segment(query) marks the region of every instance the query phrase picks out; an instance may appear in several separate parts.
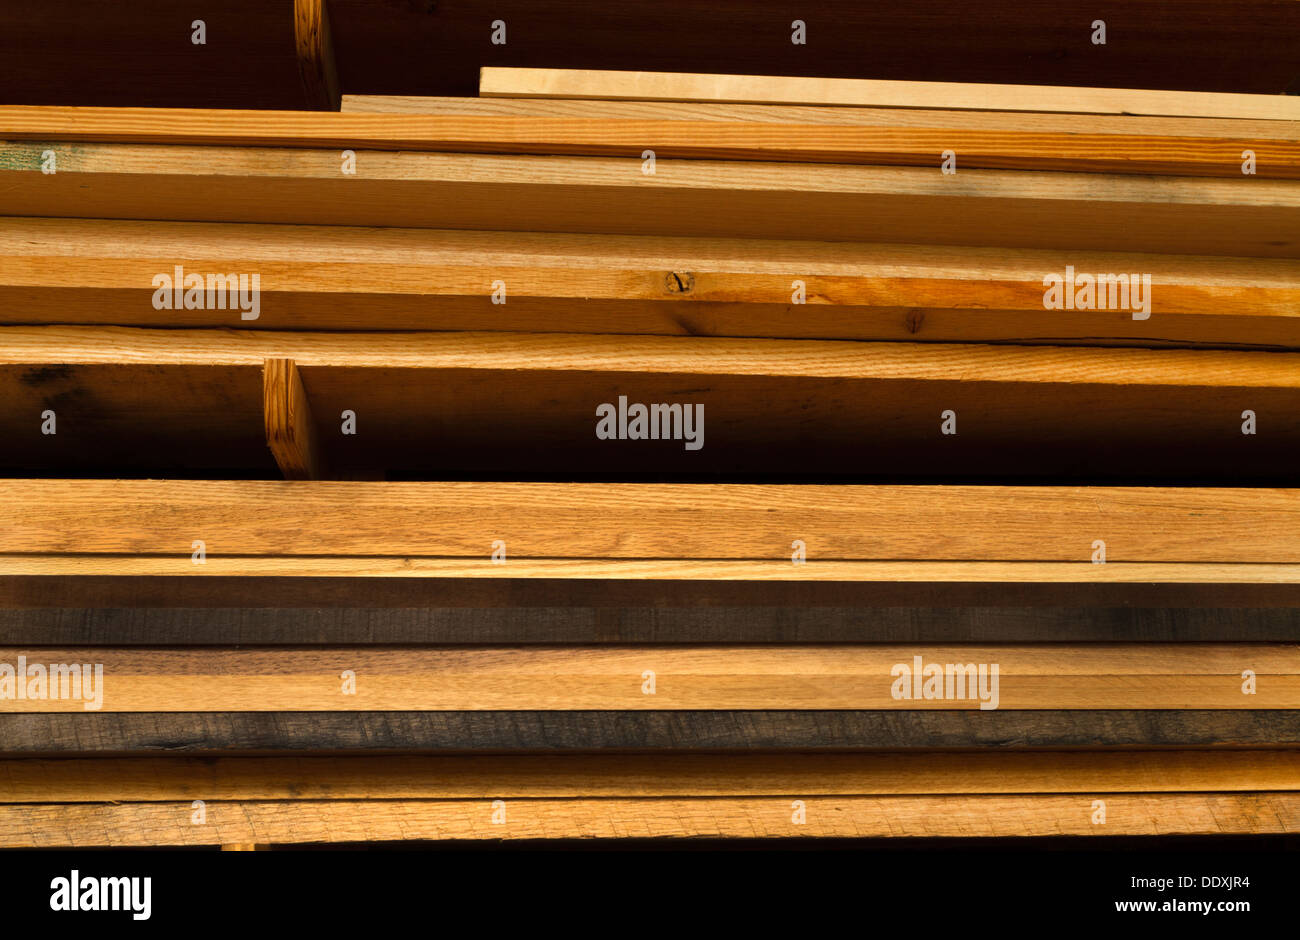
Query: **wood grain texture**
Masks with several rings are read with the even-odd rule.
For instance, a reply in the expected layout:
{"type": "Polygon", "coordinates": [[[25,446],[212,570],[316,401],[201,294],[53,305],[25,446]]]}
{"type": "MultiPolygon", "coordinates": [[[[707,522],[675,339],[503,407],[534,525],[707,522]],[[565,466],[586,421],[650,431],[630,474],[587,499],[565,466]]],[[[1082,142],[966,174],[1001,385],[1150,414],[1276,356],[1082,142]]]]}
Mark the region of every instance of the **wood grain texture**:
{"type": "Polygon", "coordinates": [[[987,611],[993,617],[1023,607],[1027,620],[1040,615],[1049,623],[1065,624],[1125,611],[1133,620],[1131,637],[1170,641],[1177,636],[1144,634],[1141,624],[1173,634],[1176,628],[1202,629],[1222,616],[1289,616],[1300,604],[1300,583],[1069,582],[881,581],[792,581],[426,577],[364,578],[295,576],[278,578],[69,575],[51,576],[0,574],[0,609],[27,610],[90,608],[199,610],[219,608],[316,609],[324,616],[346,616],[347,609],[463,609],[501,612],[514,608],[588,609],[598,618],[632,616],[619,612],[639,608],[676,613],[701,608],[750,610],[758,623],[773,610],[786,611],[785,616],[816,618],[829,609],[945,608],[955,621],[973,624],[987,611]],[[1070,620],[1057,620],[1062,607],[1075,610],[1070,620]],[[1198,626],[1183,616],[1206,619],[1198,626]]]}
{"type": "MultiPolygon", "coordinates": [[[[507,540],[508,559],[759,560],[789,562],[792,539],[804,540],[811,559],[930,561],[1006,559],[1071,562],[1087,568],[1095,539],[1105,539],[1110,562],[1198,562],[1296,565],[1300,560],[1300,492],[1280,489],[1119,487],[837,486],[748,485],[287,482],[268,481],[2,480],[0,486],[5,525],[0,528],[0,552],[7,554],[164,555],[189,561],[193,538],[205,539],[207,555],[278,556],[366,555],[447,557],[488,561],[494,539],[507,540]]],[[[495,568],[519,577],[509,561],[495,568]]]]}
{"type": "Polygon", "coordinates": [[[340,93],[326,0],[294,0],[294,35],[297,54],[299,76],[307,109],[334,111],[339,109],[340,93]]]}
{"type": "Polygon", "coordinates": [[[207,801],[575,798],[884,795],[1300,791],[1300,749],[1156,751],[834,754],[477,756],[415,757],[411,756],[325,757],[24,759],[0,761],[0,804],[207,801]]]}
{"type": "Polygon", "coordinates": [[[620,752],[704,752],[794,749],[802,752],[876,750],[927,752],[934,749],[1119,748],[1300,748],[1300,710],[1153,710],[913,711],[803,710],[754,711],[492,711],[394,712],[327,711],[143,713],[0,713],[0,753],[27,756],[199,755],[305,753],[347,753],[620,752]]]}
{"type": "Polygon", "coordinates": [[[355,175],[342,173],[341,151],[280,148],[188,147],[178,145],[54,144],[58,173],[40,172],[50,142],[6,141],[0,144],[0,181],[6,184],[0,211],[7,215],[130,219],[301,223],[673,236],[748,237],[956,245],[982,245],[1235,256],[1298,257],[1300,246],[1295,219],[1300,207],[1300,186],[1293,182],[1261,179],[1235,180],[963,169],[954,177],[925,168],[658,159],[655,175],[644,175],[638,159],[358,151],[355,175]]]}
{"type": "Polygon", "coordinates": [[[484,330],[941,341],[971,341],[1300,348],[1300,263],[1276,260],[969,248],[928,249],[912,246],[555,234],[13,218],[0,235],[0,322],[346,330],[484,330]],[[244,320],[234,309],[154,309],[153,277],[180,265],[188,272],[257,272],[261,295],[257,320],[244,320]],[[1151,277],[1149,319],[1135,320],[1128,310],[1044,310],[1044,278],[1068,269],[1086,273],[1137,272],[1151,277]],[[491,302],[501,282],[508,288],[508,303],[491,302]],[[806,303],[793,304],[795,284],[802,284],[806,303]]]}
{"type": "Polygon", "coordinates": [[[599,70],[511,68],[486,66],[480,72],[479,94],[488,97],[723,102],[762,104],[829,105],[998,111],[1026,111],[1264,119],[1300,121],[1300,103],[1278,95],[1252,95],[1136,89],[911,81],[905,82],[856,79],[599,70]]]}
{"type": "Polygon", "coordinates": [[[206,824],[193,825],[191,804],[35,804],[0,806],[0,845],[7,847],[60,847],[375,842],[389,841],[635,838],[928,837],[978,837],[1056,835],[1120,836],[1134,835],[1291,833],[1300,828],[1300,795],[1289,793],[1112,794],[1106,798],[1106,824],[1092,824],[1093,794],[1009,796],[812,797],[804,801],[805,823],[795,824],[790,798],[547,799],[506,801],[504,823],[494,825],[491,799],[443,801],[314,801],[214,802],[206,805],[206,824]]]}
{"type": "MultiPolygon", "coordinates": [[[[52,608],[0,609],[0,644],[143,646],[159,645],[332,644],[373,645],[398,644],[598,644],[904,642],[1300,642],[1300,608],[1197,608],[1151,609],[1071,607],[1014,608],[731,606],[685,607],[680,597],[673,606],[604,608],[583,606],[314,608],[234,607],[200,608],[52,608]]],[[[265,602],[258,589],[250,586],[244,600],[265,602]]]]}
{"type": "Polygon", "coordinates": [[[138,648],[0,648],[0,660],[12,666],[69,663],[102,665],[103,682],[75,697],[61,684],[63,697],[35,697],[42,687],[29,678],[23,697],[0,697],[0,711],[38,712],[348,711],[813,709],[1150,709],[1155,708],[1300,709],[1300,648],[1293,644],[1102,644],[980,647],[911,646],[391,648],[142,649],[138,648]],[[944,663],[999,665],[997,705],[988,682],[947,698],[893,698],[897,663],[913,668],[917,657],[944,670],[944,663]],[[1246,673],[1253,673],[1255,692],[1249,692],[1246,673]]]}
{"type": "Polygon", "coordinates": [[[940,109],[716,103],[665,101],[564,99],[552,98],[426,97],[407,95],[349,95],[342,95],[341,110],[362,113],[393,113],[538,116],[582,118],[625,118],[846,125],[869,123],[902,127],[997,128],[1032,131],[1086,131],[1090,133],[1148,133],[1160,136],[1226,136],[1245,133],[1253,137],[1295,139],[1295,122],[1243,118],[1170,117],[1106,114],[1078,114],[1000,111],[994,113],[940,109]]]}
{"type": "Polygon", "coordinates": [[[1292,485],[1300,479],[1300,354],[1228,350],[1162,350],[1067,347],[541,333],[349,333],[14,326],[0,328],[0,429],[9,442],[0,464],[16,474],[167,476],[177,461],[208,472],[229,466],[260,475],[269,462],[262,425],[262,363],[265,358],[293,358],[309,390],[325,461],[337,470],[382,470],[418,478],[451,474],[530,477],[592,475],[699,480],[713,474],[749,479],[970,482],[1138,482],[1292,485]],[[600,406],[621,400],[677,404],[705,414],[705,436],[686,441],[682,419],[658,440],[608,440],[596,435],[600,406]],[[41,414],[55,410],[65,434],[45,435],[41,414]],[[356,414],[358,434],[343,434],[344,411],[356,414]],[[1242,434],[1247,410],[1256,416],[1259,434],[1242,434]],[[951,410],[958,434],[941,433],[951,410]]]}
{"type": "Polygon", "coordinates": [[[326,475],[325,463],[320,454],[317,434],[308,397],[293,359],[269,358],[264,363],[263,405],[267,443],[286,479],[294,480],[319,479],[326,475]]]}
{"type": "Polygon", "coordinates": [[[648,121],[618,118],[595,122],[563,118],[361,113],[181,109],[0,106],[0,138],[18,140],[437,151],[445,152],[609,156],[641,159],[645,150],[666,158],[925,166],[938,168],[944,151],[954,151],[965,166],[978,168],[1242,178],[1243,151],[1257,155],[1256,176],[1263,179],[1300,179],[1300,142],[1241,136],[1167,139],[1158,136],[957,129],[901,128],[885,125],[825,125],[732,123],[704,121],[648,121]]]}
{"type": "Polygon", "coordinates": [[[726,337],[618,337],[562,333],[528,334],[414,332],[409,334],[188,330],[61,326],[15,326],[0,328],[0,366],[56,363],[60,365],[261,367],[265,358],[292,358],[300,369],[481,369],[485,370],[673,374],[852,380],[881,379],[951,382],[954,369],[961,369],[961,382],[1118,385],[1186,387],[1192,375],[1197,386],[1300,390],[1300,354],[1284,353],[1261,356],[1251,351],[1139,350],[999,346],[995,345],[807,342],[726,337]]]}
{"type": "Polygon", "coordinates": [[[413,556],[209,556],[203,566],[194,565],[189,556],[60,553],[0,555],[0,577],[132,579],[181,577],[196,580],[337,579],[352,582],[369,579],[479,579],[490,583],[520,579],[569,580],[626,582],[644,579],[676,584],[686,581],[786,584],[802,584],[866,582],[927,585],[998,584],[1001,588],[1057,585],[1075,588],[1101,586],[1201,586],[1285,589],[1300,583],[1300,565],[1262,563],[1108,562],[1104,565],[1089,562],[812,561],[794,567],[782,559],[750,561],[587,559],[513,559],[504,568],[485,558],[456,558],[413,556]]]}

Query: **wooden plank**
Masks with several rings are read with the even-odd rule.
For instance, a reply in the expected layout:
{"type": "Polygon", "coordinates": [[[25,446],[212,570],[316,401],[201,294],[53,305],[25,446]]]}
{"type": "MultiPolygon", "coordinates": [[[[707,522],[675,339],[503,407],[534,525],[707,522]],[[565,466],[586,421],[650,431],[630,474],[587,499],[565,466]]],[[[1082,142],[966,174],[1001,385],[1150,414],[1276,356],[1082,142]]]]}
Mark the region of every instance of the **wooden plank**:
{"type": "MultiPolygon", "coordinates": [[[[684,597],[669,607],[520,606],[516,607],[333,608],[302,607],[132,608],[70,608],[0,609],[0,645],[150,645],[339,644],[613,644],[859,642],[1109,642],[1122,641],[1199,642],[1300,642],[1300,608],[1180,608],[920,607],[682,606],[684,597]]],[[[247,595],[267,604],[261,593],[252,587],[247,595]]]]}
{"type": "Polygon", "coordinates": [[[751,163],[658,159],[655,175],[644,175],[639,159],[357,151],[356,174],[343,174],[340,150],[36,143],[10,140],[0,144],[0,181],[6,184],[0,213],[23,216],[328,224],[681,236],[756,237],[956,245],[980,245],[1273,257],[1300,257],[1296,220],[1300,207],[1300,187],[1291,182],[1251,178],[1249,185],[1227,180],[963,169],[953,178],[923,168],[751,163]],[[58,173],[40,173],[49,149],[57,153],[58,173]]]}
{"type": "Polygon", "coordinates": [[[294,31],[299,73],[307,109],[339,111],[340,94],[327,6],[323,0],[294,0],[294,31]]]}
{"type": "Polygon", "coordinates": [[[660,72],[497,67],[485,66],[480,73],[479,94],[486,97],[719,102],[762,104],[857,106],[885,108],[941,108],[962,110],[1015,111],[1234,118],[1300,121],[1300,101],[1285,96],[1042,85],[1005,85],[969,83],[660,72]]]}
{"type": "Polygon", "coordinates": [[[424,801],[286,801],[209,803],[203,825],[193,824],[191,804],[33,804],[0,806],[0,845],[7,847],[89,847],[93,846],[330,843],[425,840],[646,838],[927,837],[1190,835],[1293,833],[1300,827],[1300,795],[1289,793],[1236,793],[1232,794],[1114,794],[1106,797],[1106,824],[1092,823],[1095,810],[1093,794],[1014,796],[813,797],[803,801],[803,823],[798,825],[791,798],[514,800],[505,803],[505,823],[494,824],[492,800],[424,801]]]}
{"type": "Polygon", "coordinates": [[[556,371],[679,373],[796,378],[945,380],[960,366],[964,382],[1004,380],[1012,383],[1185,386],[1192,374],[1198,386],[1300,389],[1300,355],[1225,351],[1020,348],[961,344],[914,345],[781,341],[741,338],[607,337],[569,334],[501,334],[268,332],[241,334],[210,330],[163,330],[61,327],[0,328],[0,366],[55,362],[66,365],[261,366],[265,358],[293,358],[299,368],[468,368],[491,356],[490,369],[519,372],[535,366],[556,371]]]}
{"type": "Polygon", "coordinates": [[[0,428],[8,443],[2,465],[21,474],[104,474],[103,449],[113,445],[123,462],[107,473],[161,476],[179,459],[210,471],[231,465],[260,473],[269,461],[262,429],[261,368],[264,358],[294,359],[320,416],[322,455],[336,469],[377,469],[411,474],[558,475],[603,473],[690,479],[721,473],[751,479],[908,479],[917,481],[1243,483],[1294,485],[1300,436],[1300,360],[1295,353],[891,343],[696,337],[488,333],[337,333],[13,326],[0,329],[0,428]],[[623,400],[693,409],[657,441],[597,437],[597,421],[623,400]],[[51,410],[78,433],[46,435],[41,415],[51,410]],[[210,426],[222,434],[187,451],[185,440],[203,437],[210,426]],[[346,411],[357,415],[356,434],[344,434],[346,411]],[[1259,433],[1242,433],[1253,411],[1259,433]],[[233,446],[214,453],[219,438],[233,446]],[[210,392],[220,386],[227,403],[210,392]]]}
{"type": "Polygon", "coordinates": [[[1027,748],[1203,748],[1300,747],[1300,710],[1203,710],[867,711],[781,710],[753,711],[475,711],[411,712],[318,711],[170,713],[0,713],[0,753],[20,755],[82,756],[345,752],[423,752],[427,753],[617,751],[680,752],[787,748],[806,752],[860,750],[920,751],[989,748],[1004,752],[1027,748]]]}
{"type": "Polygon", "coordinates": [[[1255,153],[1259,179],[1300,179],[1300,142],[1242,136],[1161,138],[1153,135],[1064,133],[958,129],[902,128],[886,125],[769,125],[712,121],[649,121],[619,118],[595,122],[562,118],[227,110],[0,106],[0,138],[15,140],[397,150],[602,156],[641,159],[647,150],[665,158],[832,163],[939,167],[944,151],[954,151],[967,167],[978,168],[1242,178],[1243,151],[1255,153]]]}
{"type": "Polygon", "coordinates": [[[1022,586],[1192,586],[1285,588],[1300,583],[1300,565],[1271,563],[1106,562],[1031,562],[873,561],[820,560],[793,566],[783,558],[748,561],[712,561],[696,559],[513,559],[506,569],[484,558],[452,558],[405,555],[320,556],[316,557],[223,555],[209,556],[203,566],[195,566],[190,557],[59,553],[47,555],[0,554],[0,577],[78,578],[171,578],[256,580],[273,579],[345,579],[351,582],[369,579],[482,579],[493,583],[512,579],[635,580],[802,584],[860,582],[935,584],[1022,586]]]}
{"type": "MultiPolygon", "coordinates": [[[[1107,541],[1107,569],[1114,562],[1192,562],[1296,565],[1300,560],[1300,491],[1252,488],[881,486],[590,484],[87,480],[1,480],[5,525],[0,528],[0,553],[40,555],[162,555],[190,563],[193,539],[205,539],[208,559],[224,556],[366,556],[456,558],[490,564],[493,540],[507,540],[508,559],[617,559],[703,562],[726,559],[780,562],[790,568],[792,540],[804,540],[810,559],[918,561],[1058,561],[1088,567],[1098,539],[1107,541]]],[[[521,577],[510,561],[495,568],[521,577]]],[[[896,565],[895,578],[909,566],[896,565]]]]}
{"type": "Polygon", "coordinates": [[[902,608],[898,616],[935,608],[974,631],[986,615],[1008,625],[1022,609],[1025,629],[1038,617],[1063,629],[1082,629],[1082,622],[1126,615],[1131,618],[1125,637],[1176,642],[1182,631],[1208,630],[1230,618],[1287,617],[1300,607],[1300,583],[1088,581],[1068,582],[709,580],[383,577],[361,578],[300,576],[279,578],[68,575],[46,576],[0,574],[0,609],[49,611],[57,619],[59,609],[116,608],[139,618],[160,607],[177,612],[248,607],[250,596],[268,610],[314,609],[323,617],[348,617],[357,609],[465,610],[491,616],[518,608],[572,610],[578,618],[588,612],[614,629],[634,623],[638,610],[662,611],[664,616],[686,616],[700,608],[751,616],[756,623],[778,611],[794,629],[820,630],[818,617],[832,618],[845,612],[902,608]]]}
{"type": "Polygon", "coordinates": [[[941,254],[915,246],[558,234],[43,219],[13,219],[0,234],[0,322],[156,326],[233,326],[262,329],[391,330],[466,330],[899,340],[1300,348],[1300,265],[1295,261],[950,247],[941,254]],[[1138,272],[1148,278],[1145,318],[1124,311],[1044,309],[1045,276],[1067,274],[1067,268],[1081,272],[1138,272]],[[173,277],[177,264],[186,272],[255,272],[260,280],[257,318],[250,321],[233,300],[215,309],[156,309],[154,279],[161,272],[173,277]],[[807,303],[791,304],[800,283],[807,303]],[[504,284],[508,303],[492,300],[504,284]]]}
{"type": "Polygon", "coordinates": [[[88,664],[103,681],[75,696],[37,698],[30,678],[26,698],[0,697],[0,710],[10,712],[387,711],[541,710],[932,709],[978,710],[1211,708],[1215,709],[1300,708],[1300,649],[1292,644],[1102,644],[1087,646],[959,646],[626,647],[225,649],[9,647],[0,650],[0,660],[21,673],[25,664],[88,664]],[[921,664],[984,664],[983,685],[948,698],[919,698],[895,667],[913,669],[919,656],[921,664]],[[996,689],[991,683],[994,663],[999,668],[996,689]]]}
{"type": "Polygon", "coordinates": [[[30,759],[0,761],[0,803],[60,803],[309,800],[479,799],[487,795],[502,799],[882,795],[1300,791],[1300,749],[1248,750],[961,753],[658,755],[285,757],[30,759]]]}
{"type": "Polygon", "coordinates": [[[319,479],[325,476],[325,465],[321,456],[309,401],[293,359],[269,358],[264,363],[264,414],[267,443],[286,479],[294,480],[319,479]]]}
{"type": "Polygon", "coordinates": [[[348,95],[341,96],[341,111],[365,113],[444,114],[589,118],[623,118],[673,120],[709,120],[779,124],[793,123],[843,125],[870,123],[901,127],[1003,128],[1008,130],[1107,133],[1147,133],[1159,136],[1228,136],[1239,134],[1268,138],[1295,139],[1298,130],[1294,121],[1233,118],[1169,117],[1105,114],[1076,114],[1006,111],[990,112],[937,109],[718,103],[667,101],[562,99],[555,98],[423,97],[408,95],[348,95]]]}

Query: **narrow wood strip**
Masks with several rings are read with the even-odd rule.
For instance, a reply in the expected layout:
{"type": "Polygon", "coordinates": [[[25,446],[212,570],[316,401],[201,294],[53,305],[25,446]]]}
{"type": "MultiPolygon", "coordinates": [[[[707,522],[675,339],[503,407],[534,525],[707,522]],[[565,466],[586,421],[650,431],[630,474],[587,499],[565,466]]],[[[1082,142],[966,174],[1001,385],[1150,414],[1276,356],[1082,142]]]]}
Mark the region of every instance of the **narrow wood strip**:
{"type": "MultiPolygon", "coordinates": [[[[142,646],[280,644],[298,645],[471,644],[595,644],[915,642],[1300,642],[1300,608],[1232,608],[926,607],[678,606],[660,607],[601,607],[563,606],[319,608],[228,607],[208,608],[70,608],[0,609],[0,644],[142,646]]],[[[244,599],[266,602],[254,587],[244,599]]]]}
{"type": "Polygon", "coordinates": [[[802,801],[803,822],[795,825],[796,807],[788,798],[512,800],[496,806],[501,824],[493,823],[493,801],[280,801],[206,804],[204,825],[195,825],[191,804],[73,804],[0,806],[0,845],[7,847],[57,847],[369,842],[421,840],[621,838],[946,837],[1085,835],[1089,836],[1290,833],[1300,829],[1300,794],[1241,793],[1237,794],[1114,794],[1106,798],[1106,824],[1092,823],[1096,810],[1093,795],[845,797],[815,797],[802,801]]]}
{"type": "Polygon", "coordinates": [[[3,212],[16,216],[294,223],[680,236],[748,237],[954,245],[984,245],[1264,257],[1300,257],[1295,215],[1300,204],[1300,185],[1252,177],[1248,186],[1237,180],[961,169],[960,182],[927,168],[658,159],[655,175],[642,174],[639,159],[356,151],[355,173],[345,174],[342,151],[326,150],[32,142],[8,140],[1,145],[0,180],[7,184],[3,212]],[[51,148],[58,159],[58,173],[41,173],[51,148]]]}
{"type": "Polygon", "coordinates": [[[1067,748],[1300,748],[1300,710],[1173,710],[897,711],[812,710],[714,711],[609,711],[281,712],[113,713],[109,712],[0,714],[0,753],[19,755],[83,756],[344,752],[422,752],[426,753],[616,751],[714,752],[719,750],[792,749],[803,751],[1067,748]]]}
{"type": "MultiPolygon", "coordinates": [[[[1113,561],[1300,564],[1300,491],[1279,489],[1120,487],[840,486],[709,484],[432,483],[304,481],[0,480],[0,506],[4,507],[0,553],[33,555],[154,554],[190,559],[195,539],[204,540],[208,556],[329,556],[338,554],[447,556],[489,562],[494,540],[507,541],[507,562],[495,567],[515,577],[509,559],[737,560],[790,563],[792,540],[801,540],[813,559],[917,561],[1071,561],[1068,579],[1078,579],[1082,568],[1110,569],[1113,561]],[[1090,564],[1098,538],[1107,542],[1107,565],[1090,564]]],[[[917,580],[937,580],[932,571],[915,573],[917,580]]]]}
{"type": "Polygon", "coordinates": [[[0,685],[0,710],[9,712],[370,710],[1098,709],[1231,708],[1300,708],[1300,646],[1253,644],[1133,644],[1008,647],[924,646],[139,649],[139,648],[0,648],[0,660],[28,680],[0,685]],[[938,663],[939,685],[931,685],[931,695],[944,695],[945,671],[954,672],[954,688],[950,697],[925,697],[921,668],[938,663]],[[954,671],[943,664],[984,665],[983,685],[976,685],[977,670],[957,689],[954,671]],[[58,697],[50,697],[50,684],[31,677],[37,664],[59,671],[58,697]],[[77,673],[103,678],[82,682],[79,695],[62,664],[81,664],[77,673]],[[995,691],[991,670],[999,668],[995,691]]]}
{"type": "Polygon", "coordinates": [[[316,609],[329,618],[349,609],[463,609],[501,612],[515,608],[590,609],[597,618],[624,616],[621,612],[637,608],[678,613],[698,608],[751,610],[757,622],[767,615],[763,608],[781,611],[805,627],[829,609],[942,608],[951,612],[953,621],[974,624],[986,610],[992,617],[1022,607],[1028,620],[1040,613],[1047,624],[1078,623],[1057,620],[1057,610],[1069,607],[1080,620],[1107,616],[1103,608],[1124,609],[1134,619],[1133,632],[1119,639],[1177,640],[1177,636],[1146,635],[1137,621],[1175,633],[1175,628],[1202,629],[1222,616],[1288,616],[1300,607],[1300,583],[1012,582],[656,580],[652,579],[283,577],[279,578],[68,575],[0,575],[0,609],[51,610],[63,608],[176,609],[246,608],[254,598],[258,609],[316,609]],[[1199,627],[1183,617],[1207,618],[1199,627]]]}
{"type": "Polygon", "coordinates": [[[493,564],[489,558],[465,558],[402,556],[276,556],[208,555],[200,566],[190,556],[95,554],[0,554],[0,577],[85,578],[197,577],[204,580],[218,578],[439,579],[512,580],[517,579],[699,581],[760,583],[826,583],[859,582],[932,584],[1069,585],[1217,585],[1285,586],[1300,583],[1300,565],[1267,563],[1109,562],[1103,565],[1086,562],[873,561],[815,560],[796,566],[783,559],[753,561],[684,559],[632,560],[617,558],[563,559],[508,558],[505,565],[493,564]]]}
{"type": "Polygon", "coordinates": [[[60,803],[210,801],[452,799],[685,797],[1175,792],[1300,791],[1300,750],[1249,750],[963,753],[539,756],[411,757],[110,758],[0,761],[0,803],[60,803]]]}
{"type": "Polygon", "coordinates": [[[0,365],[123,365],[261,367],[265,358],[292,358],[300,369],[446,369],[665,374],[930,381],[952,381],[953,369],[961,369],[963,382],[980,382],[1188,387],[1188,373],[1196,374],[1196,387],[1226,387],[1300,389],[1300,354],[1257,355],[1251,352],[1220,350],[1148,350],[881,343],[647,336],[627,337],[572,334],[456,333],[406,333],[249,332],[66,326],[13,326],[0,328],[0,365]]]}
{"type": "Polygon", "coordinates": [[[345,94],[340,107],[344,112],[598,118],[846,125],[867,123],[899,127],[960,128],[1131,134],[1140,133],[1172,137],[1205,137],[1243,135],[1266,138],[1295,139],[1300,133],[1295,121],[1245,118],[1173,117],[1119,114],[1012,111],[963,111],[939,106],[933,109],[848,106],[823,106],[625,99],[584,99],[345,94]]]}
{"type": "Polygon", "coordinates": [[[268,358],[264,364],[263,402],[267,443],[286,479],[293,480],[320,479],[326,475],[324,461],[321,455],[309,401],[296,365],[292,359],[268,358]]]}
{"type": "Polygon", "coordinates": [[[647,149],[666,158],[745,160],[939,166],[944,151],[955,151],[968,167],[1242,178],[1243,151],[1255,153],[1259,179],[1300,179],[1300,142],[1248,137],[1163,138],[1159,136],[919,128],[864,125],[853,126],[610,119],[598,122],[553,118],[180,109],[0,106],[0,138],[22,140],[267,146],[609,156],[641,159],[647,149]]]}
{"type": "Polygon", "coordinates": [[[926,340],[991,340],[1280,347],[1300,347],[1300,267],[1295,262],[1107,253],[958,248],[942,253],[910,246],[415,230],[160,223],[99,220],[15,219],[1,236],[0,321],[155,326],[236,326],[262,329],[481,330],[926,340]],[[177,264],[186,272],[254,272],[262,295],[254,318],[232,301],[215,309],[156,308],[154,280],[161,273],[173,278],[177,264]],[[1045,277],[1128,271],[1150,280],[1149,289],[1139,282],[1146,318],[1104,310],[1044,309],[1045,277]],[[791,304],[800,284],[806,304],[791,304]],[[509,303],[492,303],[505,286],[509,303]]]}
{"type": "Polygon", "coordinates": [[[328,9],[324,0],[294,0],[294,27],[299,75],[307,108],[328,111],[339,111],[340,93],[329,23],[328,9]]]}
{"type": "Polygon", "coordinates": [[[480,71],[479,94],[485,96],[667,101],[730,102],[770,104],[832,105],[1001,111],[1028,111],[1262,119],[1300,121],[1300,103],[1283,96],[1115,88],[822,78],[580,69],[521,68],[489,66],[480,71]]]}

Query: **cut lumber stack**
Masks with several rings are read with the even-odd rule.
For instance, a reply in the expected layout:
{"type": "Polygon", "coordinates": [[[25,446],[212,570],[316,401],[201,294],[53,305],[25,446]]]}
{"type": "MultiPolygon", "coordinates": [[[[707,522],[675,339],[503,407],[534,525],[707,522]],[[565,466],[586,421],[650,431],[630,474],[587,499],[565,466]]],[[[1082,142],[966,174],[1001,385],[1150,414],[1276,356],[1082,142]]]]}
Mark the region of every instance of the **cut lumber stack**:
{"type": "MultiPolygon", "coordinates": [[[[478,98],[342,95],[341,113],[3,105],[0,112],[0,837],[4,846],[222,846],[496,840],[1265,835],[1300,831],[1300,108],[1278,95],[487,68],[478,98]]],[[[340,90],[320,9],[298,35],[304,93],[326,110],[340,90]]]]}

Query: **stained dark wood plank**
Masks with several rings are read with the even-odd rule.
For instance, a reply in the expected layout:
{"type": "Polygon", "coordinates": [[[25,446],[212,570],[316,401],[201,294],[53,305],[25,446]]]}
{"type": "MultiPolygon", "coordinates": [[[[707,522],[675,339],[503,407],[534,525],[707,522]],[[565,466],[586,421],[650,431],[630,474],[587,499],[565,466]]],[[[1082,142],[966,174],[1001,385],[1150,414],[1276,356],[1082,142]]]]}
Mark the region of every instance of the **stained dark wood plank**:
{"type": "Polygon", "coordinates": [[[469,608],[591,608],[596,618],[614,618],[618,609],[786,608],[791,616],[826,608],[1024,608],[1105,607],[1132,609],[1142,617],[1162,608],[1300,608],[1300,583],[1135,583],[837,582],[762,582],[507,578],[489,580],[458,578],[281,577],[57,576],[0,574],[0,608],[469,608]]]}
{"type": "Polygon", "coordinates": [[[750,643],[933,642],[1031,643],[1054,642],[1300,642],[1300,608],[858,607],[740,606],[661,607],[505,606],[499,607],[351,608],[279,608],[247,607],[197,608],[62,608],[0,609],[0,644],[148,646],[169,645],[459,644],[750,643]]]}
{"type": "Polygon", "coordinates": [[[611,749],[680,751],[777,748],[823,751],[853,749],[1173,747],[1300,747],[1300,712],[1285,710],[1230,711],[1226,710],[1048,710],[1031,712],[998,711],[976,712],[944,711],[627,711],[159,713],[0,714],[0,753],[31,756],[79,753],[84,755],[297,752],[427,752],[556,751],[611,749]]]}
{"type": "Polygon", "coordinates": [[[1278,748],[1249,750],[1179,749],[1072,751],[794,753],[787,751],[689,755],[606,753],[585,754],[417,755],[206,757],[185,756],[73,759],[21,759],[0,761],[0,804],[286,800],[481,799],[486,793],[502,799],[707,797],[796,795],[803,796],[1040,793],[1213,792],[1300,791],[1300,750],[1278,748]]]}

